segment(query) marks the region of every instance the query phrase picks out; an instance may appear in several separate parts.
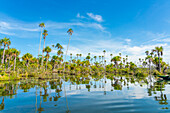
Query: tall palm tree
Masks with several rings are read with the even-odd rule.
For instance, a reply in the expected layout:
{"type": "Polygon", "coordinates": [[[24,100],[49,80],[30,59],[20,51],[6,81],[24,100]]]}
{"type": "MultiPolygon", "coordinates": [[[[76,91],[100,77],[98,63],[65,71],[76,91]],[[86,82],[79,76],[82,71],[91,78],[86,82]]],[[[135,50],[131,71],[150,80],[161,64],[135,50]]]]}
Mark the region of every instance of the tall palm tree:
{"type": "Polygon", "coordinates": [[[51,52],[51,48],[48,46],[42,51],[48,53],[46,55],[47,59],[46,57],[46,69],[47,71],[47,66],[49,57],[50,57],[49,53],[51,52]]]}
{"type": "Polygon", "coordinates": [[[5,50],[6,46],[11,44],[11,42],[9,38],[6,37],[2,39],[1,38],[0,42],[2,42],[4,47],[2,59],[1,64],[5,63],[4,62],[5,50]]]}
{"type": "Polygon", "coordinates": [[[159,61],[158,70],[160,73],[161,71],[161,69],[160,56],[164,55],[163,54],[163,47],[162,46],[160,47],[155,47],[155,49],[153,49],[153,52],[156,52],[158,56],[159,61]]]}
{"type": "MultiPolygon", "coordinates": [[[[73,33],[73,30],[70,28],[67,32],[69,35],[69,41],[67,47],[65,58],[65,63],[66,61],[66,58],[69,46],[71,37],[73,33]]],[[[69,111],[67,98],[65,86],[65,81],[64,84],[64,90],[66,99],[67,107],[68,111],[69,111]]],[[[64,62],[64,71],[65,69],[65,64],[64,62]]]]}
{"type": "Polygon", "coordinates": [[[20,52],[21,51],[17,51],[19,50],[13,48],[12,51],[14,58],[14,70],[15,72],[16,62],[16,57],[19,56],[20,52]]]}
{"type": "Polygon", "coordinates": [[[72,53],[70,53],[70,64],[72,61],[72,53]]]}
{"type": "Polygon", "coordinates": [[[100,64],[101,57],[100,55],[99,58],[99,62],[100,64]]]}
{"type": "Polygon", "coordinates": [[[112,58],[113,54],[110,54],[112,60],[112,58]]]}
{"type": "Polygon", "coordinates": [[[96,63],[96,60],[97,56],[94,56],[95,61],[96,63]]]}
{"type": "Polygon", "coordinates": [[[69,36],[69,41],[67,47],[65,58],[65,62],[66,62],[66,58],[69,46],[71,37],[73,33],[73,30],[70,28],[67,32],[69,36]]]}
{"type": "Polygon", "coordinates": [[[80,62],[81,60],[82,54],[79,54],[80,58],[80,62]]]}
{"type": "Polygon", "coordinates": [[[40,40],[38,53],[38,59],[39,57],[41,45],[42,31],[45,26],[45,24],[44,23],[40,23],[39,26],[40,28],[41,26],[41,29],[40,40]]]}
{"type": "Polygon", "coordinates": [[[78,58],[79,54],[76,54],[77,58],[78,61],[78,58]]]}
{"type": "MultiPolygon", "coordinates": [[[[105,62],[105,55],[106,51],[104,50],[103,49],[104,56],[104,60],[105,62]]],[[[106,63],[104,63],[103,66],[106,66],[104,64],[106,63]]]]}
{"type": "MultiPolygon", "coordinates": [[[[47,32],[49,31],[45,30],[44,29],[43,36],[44,41],[43,50],[44,50],[45,46],[45,42],[46,36],[49,34],[47,32]]],[[[43,66],[44,54],[44,52],[42,52],[42,57],[41,66],[43,66]]]]}
{"type": "Polygon", "coordinates": [[[104,56],[102,56],[102,67],[104,63],[104,56]]]}

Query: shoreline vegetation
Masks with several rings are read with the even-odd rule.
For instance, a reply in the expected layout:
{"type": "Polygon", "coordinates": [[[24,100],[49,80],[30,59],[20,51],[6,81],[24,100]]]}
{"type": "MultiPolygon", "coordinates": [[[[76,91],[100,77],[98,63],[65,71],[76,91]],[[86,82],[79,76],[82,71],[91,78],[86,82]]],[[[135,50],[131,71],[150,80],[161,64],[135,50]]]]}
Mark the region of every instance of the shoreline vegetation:
{"type": "Polygon", "coordinates": [[[46,37],[48,41],[48,32],[45,28],[45,24],[42,23],[38,25],[41,28],[40,41],[38,52],[38,57],[33,56],[31,53],[27,53],[20,57],[21,51],[15,48],[10,48],[11,43],[10,39],[6,37],[0,40],[0,47],[2,47],[0,50],[0,81],[7,80],[16,80],[33,78],[36,79],[53,79],[54,75],[67,76],[73,75],[78,76],[100,76],[98,77],[118,75],[127,76],[145,77],[149,75],[159,75],[170,74],[169,65],[165,62],[164,62],[162,57],[163,55],[163,46],[159,47],[151,48],[151,51],[145,51],[147,57],[138,59],[140,60],[136,63],[129,61],[127,54],[124,58],[120,52],[115,56],[112,54],[110,54],[110,60],[106,59],[105,55],[107,51],[103,49],[103,54],[100,56],[93,56],[89,53],[87,53],[87,56],[82,58],[82,54],[77,53],[75,56],[71,52],[68,56],[69,46],[71,42],[71,37],[73,33],[73,29],[68,29],[67,33],[68,33],[69,37],[66,52],[65,54],[63,50],[63,46],[58,43],[56,45],[46,46],[45,47],[45,43],[46,37]],[[56,55],[50,56],[52,49],[58,49],[56,55]],[[42,40],[43,42],[43,50],[40,50],[42,40]]]}

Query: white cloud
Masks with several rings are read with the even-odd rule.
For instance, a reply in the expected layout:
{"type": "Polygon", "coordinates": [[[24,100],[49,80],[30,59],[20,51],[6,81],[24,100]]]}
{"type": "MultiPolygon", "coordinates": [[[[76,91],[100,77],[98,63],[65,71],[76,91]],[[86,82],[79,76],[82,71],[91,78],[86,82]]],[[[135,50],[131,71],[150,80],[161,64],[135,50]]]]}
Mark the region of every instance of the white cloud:
{"type": "Polygon", "coordinates": [[[76,17],[79,18],[86,18],[84,16],[80,15],[80,13],[78,13],[76,17]]]}
{"type": "Polygon", "coordinates": [[[17,30],[30,31],[39,31],[39,29],[38,28],[34,28],[34,25],[33,24],[25,23],[18,22],[14,23],[1,21],[0,22],[1,29],[10,30],[17,30]]]}
{"type": "Polygon", "coordinates": [[[62,29],[76,26],[81,27],[87,28],[91,28],[95,29],[104,30],[105,29],[101,24],[95,23],[81,22],[76,22],[68,23],[70,22],[66,23],[64,23],[60,22],[62,23],[52,22],[46,22],[46,28],[57,29],[62,29]]]}
{"type": "Polygon", "coordinates": [[[88,16],[98,22],[102,22],[103,20],[101,15],[95,15],[92,13],[87,13],[88,16]]]}
{"type": "Polygon", "coordinates": [[[131,42],[131,39],[125,39],[126,42],[131,42]]]}
{"type": "MultiPolygon", "coordinates": [[[[145,51],[149,50],[150,51],[156,47],[157,46],[163,46],[164,48],[164,53],[165,53],[163,57],[165,62],[166,62],[170,61],[170,58],[168,53],[170,52],[170,45],[169,45],[166,43],[151,44],[145,45],[134,46],[128,45],[124,45],[124,43],[120,41],[114,40],[103,40],[99,39],[101,40],[88,40],[87,43],[83,44],[74,45],[70,44],[69,50],[68,52],[68,56],[71,52],[75,58],[76,56],[76,54],[82,54],[83,59],[84,58],[86,57],[88,53],[91,53],[91,57],[96,56],[100,56],[104,55],[103,50],[106,50],[105,58],[109,64],[110,60],[110,54],[113,54],[113,56],[117,56],[120,51],[122,53],[122,57],[126,57],[124,56],[128,55],[129,59],[128,61],[138,62],[139,60],[139,58],[146,58],[145,51]]],[[[63,46],[66,48],[66,45],[63,46]]]]}

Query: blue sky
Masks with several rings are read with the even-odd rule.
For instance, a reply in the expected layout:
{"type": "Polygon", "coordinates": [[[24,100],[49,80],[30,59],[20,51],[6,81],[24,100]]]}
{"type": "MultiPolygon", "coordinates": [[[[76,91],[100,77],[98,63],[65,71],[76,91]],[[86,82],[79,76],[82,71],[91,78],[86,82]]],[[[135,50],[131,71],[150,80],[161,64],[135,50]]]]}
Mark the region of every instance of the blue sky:
{"type": "MultiPolygon", "coordinates": [[[[145,55],[144,51],[153,49],[156,46],[164,46],[164,58],[166,62],[170,62],[170,6],[170,0],[71,0],[31,0],[27,1],[23,0],[0,0],[0,37],[2,38],[6,36],[10,38],[12,42],[11,47],[14,47],[21,51],[21,55],[29,52],[36,56],[38,54],[38,50],[40,33],[39,23],[44,22],[48,31],[48,35],[46,39],[46,45],[51,46],[52,44],[61,43],[65,49],[68,42],[68,37],[67,30],[71,27],[74,31],[71,41],[69,52],[74,54],[80,53],[86,56],[89,52],[93,55],[102,55],[105,48],[106,52],[106,56],[109,60],[111,52],[113,55],[117,55],[120,51],[124,57],[127,53],[129,55],[129,59],[133,61],[137,61],[139,57],[144,57],[145,55]]],[[[51,55],[56,54],[56,50],[53,50],[51,55]]]]}

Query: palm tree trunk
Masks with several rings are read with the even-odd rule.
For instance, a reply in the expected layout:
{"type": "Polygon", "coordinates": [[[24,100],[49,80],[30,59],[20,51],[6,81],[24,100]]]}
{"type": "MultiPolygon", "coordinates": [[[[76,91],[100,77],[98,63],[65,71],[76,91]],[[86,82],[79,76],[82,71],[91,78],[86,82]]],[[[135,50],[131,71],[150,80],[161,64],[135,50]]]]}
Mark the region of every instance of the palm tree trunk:
{"type": "MultiPolygon", "coordinates": [[[[43,60],[44,56],[44,52],[42,52],[42,57],[41,66],[43,66],[43,62],[44,58],[43,60]]],[[[45,39],[44,37],[44,40],[43,51],[45,47],[45,39]]]]}
{"type": "Polygon", "coordinates": [[[158,56],[159,62],[158,71],[161,72],[161,68],[160,59],[160,54],[158,52],[158,56]]]}
{"type": "MultiPolygon", "coordinates": [[[[39,59],[40,52],[41,44],[42,32],[43,28],[41,28],[41,32],[40,39],[39,47],[38,54],[38,61],[39,59]]],[[[39,62],[38,63],[39,65],[39,62]]]]}
{"type": "MultiPolygon", "coordinates": [[[[68,44],[65,57],[65,61],[66,63],[66,59],[69,46],[71,37],[71,35],[70,35],[68,44]]],[[[65,62],[64,64],[64,71],[65,69],[65,62]]]]}
{"type": "Polygon", "coordinates": [[[4,62],[5,50],[6,45],[4,45],[3,55],[1,63],[3,64],[4,62]]]}
{"type": "Polygon", "coordinates": [[[9,55],[8,67],[8,71],[10,66],[10,61],[11,57],[9,55]]]}
{"type": "Polygon", "coordinates": [[[15,72],[16,61],[16,57],[15,55],[14,62],[14,70],[15,72]]]}
{"type": "Polygon", "coordinates": [[[48,59],[47,57],[46,66],[46,71],[47,69],[48,59]]]}

